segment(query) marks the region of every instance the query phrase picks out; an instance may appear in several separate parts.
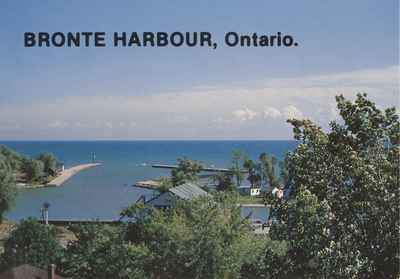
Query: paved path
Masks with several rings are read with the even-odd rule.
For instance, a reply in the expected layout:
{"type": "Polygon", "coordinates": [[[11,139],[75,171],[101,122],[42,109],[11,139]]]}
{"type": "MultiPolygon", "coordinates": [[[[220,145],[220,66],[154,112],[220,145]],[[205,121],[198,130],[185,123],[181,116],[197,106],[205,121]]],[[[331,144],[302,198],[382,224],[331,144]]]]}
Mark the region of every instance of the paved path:
{"type": "Polygon", "coordinates": [[[79,165],[66,169],[65,170],[61,172],[61,174],[47,184],[47,186],[60,186],[73,176],[83,170],[91,168],[97,166],[102,165],[99,163],[92,163],[88,164],[83,164],[79,165]]]}

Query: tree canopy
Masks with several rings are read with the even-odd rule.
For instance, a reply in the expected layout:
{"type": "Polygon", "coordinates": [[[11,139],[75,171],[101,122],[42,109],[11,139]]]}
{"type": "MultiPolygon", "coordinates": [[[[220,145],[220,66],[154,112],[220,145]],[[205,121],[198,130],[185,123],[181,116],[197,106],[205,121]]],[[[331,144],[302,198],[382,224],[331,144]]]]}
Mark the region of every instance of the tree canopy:
{"type": "Polygon", "coordinates": [[[271,238],[289,242],[287,257],[290,261],[281,274],[311,278],[330,278],[334,273],[337,278],[397,278],[399,271],[399,214],[400,210],[399,189],[399,142],[400,137],[399,120],[394,108],[389,108],[382,111],[364,94],[359,94],[353,103],[342,96],[336,98],[338,108],[342,120],[330,122],[330,131],[326,132],[309,120],[288,119],[293,126],[294,138],[300,142],[296,149],[287,155],[287,172],[286,191],[289,195],[287,201],[270,196],[268,202],[272,204],[272,217],[275,221],[271,229],[271,238]]]}
{"type": "Polygon", "coordinates": [[[2,259],[2,265],[6,267],[11,267],[23,264],[30,264],[37,267],[46,268],[50,264],[58,264],[62,256],[62,248],[57,239],[56,240],[57,231],[54,227],[41,224],[36,219],[28,219],[22,221],[6,241],[4,245],[4,253],[2,259]]]}
{"type": "Polygon", "coordinates": [[[171,179],[173,186],[178,186],[184,183],[189,182],[193,182],[198,180],[198,175],[202,168],[202,166],[200,162],[188,159],[189,158],[179,158],[178,161],[178,168],[172,170],[171,173],[171,179]]]}

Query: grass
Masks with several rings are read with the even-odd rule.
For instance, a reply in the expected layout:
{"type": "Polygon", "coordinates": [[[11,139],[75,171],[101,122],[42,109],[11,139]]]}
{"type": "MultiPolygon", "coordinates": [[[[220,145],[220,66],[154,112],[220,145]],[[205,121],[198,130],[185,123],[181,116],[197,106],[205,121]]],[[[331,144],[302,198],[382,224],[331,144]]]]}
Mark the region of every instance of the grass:
{"type": "Polygon", "coordinates": [[[239,195],[238,200],[239,203],[242,204],[264,204],[263,199],[262,197],[258,197],[247,195],[239,195]]]}

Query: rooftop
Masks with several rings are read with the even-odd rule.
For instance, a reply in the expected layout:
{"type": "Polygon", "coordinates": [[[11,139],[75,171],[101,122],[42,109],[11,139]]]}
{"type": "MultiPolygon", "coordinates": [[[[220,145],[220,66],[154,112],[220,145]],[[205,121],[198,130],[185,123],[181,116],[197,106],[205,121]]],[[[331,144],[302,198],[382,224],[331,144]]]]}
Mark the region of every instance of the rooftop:
{"type": "Polygon", "coordinates": [[[191,200],[191,199],[203,196],[207,196],[209,194],[208,193],[195,184],[191,183],[186,183],[179,186],[171,188],[168,190],[171,192],[175,195],[182,199],[187,200],[191,200]]]}

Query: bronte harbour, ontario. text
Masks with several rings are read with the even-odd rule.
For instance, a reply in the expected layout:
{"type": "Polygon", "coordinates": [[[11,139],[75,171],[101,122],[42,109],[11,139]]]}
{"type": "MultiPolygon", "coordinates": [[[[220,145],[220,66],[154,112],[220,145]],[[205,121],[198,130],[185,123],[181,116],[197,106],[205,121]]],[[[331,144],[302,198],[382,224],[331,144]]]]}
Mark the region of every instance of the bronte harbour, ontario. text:
{"type": "MultiPolygon", "coordinates": [[[[113,47],[203,47],[216,49],[219,44],[215,41],[211,32],[129,32],[113,32],[110,36],[105,32],[25,32],[24,35],[24,47],[106,47],[109,45],[113,47]]],[[[260,35],[254,32],[250,33],[242,34],[235,32],[228,32],[224,34],[224,44],[228,47],[288,47],[299,46],[293,36],[277,32],[273,34],[264,34],[260,35]]]]}

